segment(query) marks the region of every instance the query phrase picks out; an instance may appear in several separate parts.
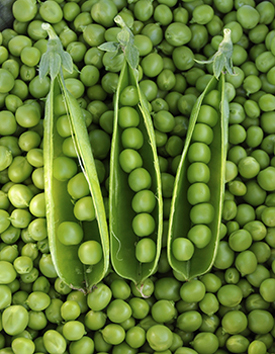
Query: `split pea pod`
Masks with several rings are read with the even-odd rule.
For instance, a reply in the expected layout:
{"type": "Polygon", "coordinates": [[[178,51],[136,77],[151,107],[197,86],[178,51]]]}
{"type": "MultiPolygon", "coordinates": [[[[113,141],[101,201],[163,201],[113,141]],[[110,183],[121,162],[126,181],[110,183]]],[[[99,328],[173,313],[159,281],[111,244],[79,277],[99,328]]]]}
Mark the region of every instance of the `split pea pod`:
{"type": "Polygon", "coordinates": [[[232,73],[231,65],[232,45],[229,31],[225,31],[225,37],[219,48],[219,50],[208,63],[213,63],[213,75],[205,89],[199,97],[194,106],[191,115],[184,148],[175,180],[175,185],[173,193],[169,223],[167,253],[168,251],[168,260],[172,268],[181,275],[183,279],[189,280],[210,271],[215,259],[219,240],[222,215],[223,197],[225,185],[225,170],[227,147],[227,132],[229,108],[225,90],[225,81],[224,74],[220,76],[225,66],[227,72],[232,73]]]}
{"type": "Polygon", "coordinates": [[[121,32],[122,43],[126,43],[124,50],[125,54],[123,67],[120,74],[114,105],[115,116],[111,150],[110,177],[110,211],[109,222],[111,261],[115,270],[120,276],[132,280],[138,287],[142,287],[143,281],[153,273],[157,266],[161,248],[162,222],[162,207],[161,180],[152,121],[148,108],[148,104],[140,89],[138,81],[138,53],[135,49],[131,40],[133,40],[130,30],[125,25],[121,32]]]}
{"type": "Polygon", "coordinates": [[[44,127],[45,194],[48,232],[49,241],[53,262],[59,277],[67,284],[73,288],[81,290],[85,292],[90,291],[92,287],[102,280],[108,269],[109,253],[108,229],[103,201],[85,121],[81,109],[76,100],[67,89],[62,74],[62,66],[70,72],[72,68],[72,60],[68,53],[64,52],[61,43],[49,25],[44,25],[50,36],[48,43],[48,49],[40,64],[40,74],[42,78],[49,73],[51,78],[51,87],[46,101],[44,127]],[[68,139],[72,139],[75,150],[75,157],[66,156],[64,152],[64,143],[65,139],[57,128],[57,121],[61,114],[66,115],[72,131],[68,139]],[[75,187],[89,190],[75,202],[68,187],[71,180],[78,175],[82,176],[82,187],[80,183],[75,187]],[[61,112],[56,103],[58,97],[62,99],[61,112]],[[76,203],[81,203],[78,207],[76,203]]]}

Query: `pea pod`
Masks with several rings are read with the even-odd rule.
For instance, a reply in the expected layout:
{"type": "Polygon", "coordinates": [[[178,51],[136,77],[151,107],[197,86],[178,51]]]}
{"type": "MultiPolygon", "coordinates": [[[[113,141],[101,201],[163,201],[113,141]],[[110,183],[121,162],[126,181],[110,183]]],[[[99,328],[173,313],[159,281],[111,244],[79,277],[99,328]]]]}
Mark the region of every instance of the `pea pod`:
{"type": "Polygon", "coordinates": [[[71,287],[85,292],[90,291],[93,286],[102,280],[108,269],[109,257],[109,249],[108,230],[104,206],[90,143],[81,109],[76,100],[69,92],[66,87],[62,76],[61,65],[71,72],[71,57],[64,52],[58,38],[47,24],[44,29],[48,30],[50,36],[48,50],[40,64],[40,76],[45,76],[49,71],[51,78],[51,88],[46,100],[45,113],[44,151],[45,169],[45,191],[48,234],[51,253],[56,270],[60,278],[71,287]],[[78,157],[78,162],[87,180],[94,205],[96,218],[94,221],[87,221],[79,222],[74,215],[74,207],[67,189],[67,182],[56,179],[53,174],[53,166],[55,158],[62,156],[62,148],[63,138],[58,134],[56,124],[57,117],[55,113],[55,97],[61,90],[71,126],[71,131],[78,157]],[[84,233],[83,241],[94,240],[101,244],[103,256],[97,264],[91,265],[83,265],[78,256],[79,245],[66,245],[60,241],[57,235],[58,228],[63,221],[77,222],[82,226],[84,233]]]}
{"type": "MultiPolygon", "coordinates": [[[[131,41],[133,40],[130,30],[124,25],[119,38],[124,48],[125,55],[123,67],[120,74],[117,90],[115,97],[115,108],[114,127],[111,150],[110,175],[110,214],[109,218],[111,259],[113,267],[118,274],[123,277],[132,280],[136,285],[141,287],[144,280],[154,272],[157,266],[161,248],[162,222],[162,206],[161,183],[160,173],[157,155],[155,139],[152,122],[148,108],[148,104],[139,87],[137,66],[138,62],[138,55],[131,41]],[[128,182],[129,174],[124,171],[119,162],[119,156],[123,149],[121,138],[123,128],[118,124],[118,113],[121,106],[120,97],[123,90],[129,85],[134,86],[138,94],[138,102],[134,107],[140,118],[140,122],[137,128],[142,132],[144,142],[142,147],[138,150],[143,160],[143,168],[149,172],[152,182],[150,190],[154,193],[156,200],[156,205],[152,213],[156,225],[155,230],[149,237],[156,244],[156,252],[153,260],[145,263],[139,261],[136,257],[136,245],[140,239],[133,230],[132,225],[132,221],[136,214],[132,208],[131,203],[135,193],[129,186],[128,182]]],[[[118,17],[114,20],[119,21],[118,17]]]]}
{"type": "Polygon", "coordinates": [[[209,271],[213,265],[217,251],[219,240],[224,191],[225,185],[225,169],[227,146],[227,131],[229,111],[228,102],[225,91],[225,79],[223,74],[218,83],[217,80],[225,67],[228,72],[232,73],[231,66],[232,44],[230,38],[230,30],[227,31],[218,51],[211,60],[203,63],[213,63],[213,75],[205,89],[197,100],[193,108],[191,115],[184,148],[182,154],[175,181],[170,214],[167,247],[168,260],[172,268],[181,275],[183,279],[188,280],[199,276],[209,271]],[[217,88],[220,94],[220,110],[217,123],[212,127],[213,131],[213,140],[209,144],[208,148],[211,153],[211,157],[210,161],[206,163],[210,172],[210,179],[207,181],[206,190],[210,192],[207,202],[203,202],[198,192],[198,204],[192,200],[188,194],[191,183],[190,175],[188,178],[188,169],[192,163],[188,154],[191,150],[196,124],[202,108],[206,95],[217,88]],[[202,227],[209,232],[207,242],[199,248],[191,242],[197,237],[199,243],[202,241],[198,238],[203,234],[192,234],[190,230],[194,227],[194,219],[198,220],[198,228],[202,227]],[[210,207],[212,215],[208,222],[204,225],[205,216],[208,210],[205,206],[210,207]],[[179,255],[180,251],[189,253],[189,255],[179,255]],[[199,212],[195,216],[191,213],[195,210],[199,212]],[[195,209],[194,205],[200,207],[195,209]]]}

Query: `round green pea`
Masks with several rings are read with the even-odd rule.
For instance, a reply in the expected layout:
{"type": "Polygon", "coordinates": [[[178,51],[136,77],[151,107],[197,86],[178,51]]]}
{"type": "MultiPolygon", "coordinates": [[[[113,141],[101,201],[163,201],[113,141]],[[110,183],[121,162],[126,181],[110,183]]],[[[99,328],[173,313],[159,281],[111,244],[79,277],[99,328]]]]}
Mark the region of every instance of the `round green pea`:
{"type": "Polygon", "coordinates": [[[138,213],[134,218],[132,222],[132,227],[135,234],[140,237],[148,236],[152,234],[154,232],[156,225],[155,221],[152,215],[148,213],[138,213]]]}
{"type": "Polygon", "coordinates": [[[58,227],[57,232],[57,236],[60,242],[65,245],[75,245],[79,244],[82,240],[84,235],[83,230],[79,224],[75,222],[69,221],[63,221],[58,227]]]}
{"type": "Polygon", "coordinates": [[[173,255],[177,260],[182,261],[187,261],[191,259],[194,253],[195,249],[193,244],[189,239],[181,237],[177,237],[172,243],[172,251],[173,255]]]}
{"type": "Polygon", "coordinates": [[[92,265],[96,264],[100,262],[103,256],[102,247],[100,243],[96,241],[92,240],[88,241],[86,241],[79,246],[78,252],[78,256],[81,262],[84,264],[88,265],[92,265]]]}

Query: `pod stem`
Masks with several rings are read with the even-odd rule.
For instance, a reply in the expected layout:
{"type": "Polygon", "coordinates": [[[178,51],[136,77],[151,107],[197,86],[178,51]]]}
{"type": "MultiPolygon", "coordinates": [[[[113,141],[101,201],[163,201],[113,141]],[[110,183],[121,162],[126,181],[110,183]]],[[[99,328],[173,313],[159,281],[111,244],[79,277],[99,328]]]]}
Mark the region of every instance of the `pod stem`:
{"type": "Polygon", "coordinates": [[[204,61],[194,60],[198,63],[203,64],[209,64],[213,63],[213,73],[216,79],[220,79],[219,78],[222,72],[222,74],[228,73],[231,75],[236,75],[234,74],[232,58],[233,50],[233,44],[231,38],[231,30],[227,28],[226,27],[223,31],[224,35],[223,39],[219,45],[218,51],[208,60],[204,61]]]}
{"type": "Polygon", "coordinates": [[[62,68],[63,68],[70,73],[74,72],[73,71],[73,61],[71,55],[63,49],[62,43],[51,25],[47,23],[43,23],[42,28],[47,31],[49,37],[47,47],[47,51],[42,55],[41,60],[39,66],[39,76],[40,80],[45,78],[49,73],[51,80],[55,80],[59,74],[62,81],[64,81],[63,77],[62,68]]]}
{"type": "Polygon", "coordinates": [[[137,48],[134,44],[134,36],[132,32],[126,24],[120,15],[117,15],[113,20],[121,27],[121,31],[117,34],[117,41],[111,41],[101,44],[98,48],[104,51],[110,52],[114,52],[114,57],[118,55],[123,54],[130,67],[134,70],[137,76],[137,69],[139,61],[139,52],[137,48]]]}

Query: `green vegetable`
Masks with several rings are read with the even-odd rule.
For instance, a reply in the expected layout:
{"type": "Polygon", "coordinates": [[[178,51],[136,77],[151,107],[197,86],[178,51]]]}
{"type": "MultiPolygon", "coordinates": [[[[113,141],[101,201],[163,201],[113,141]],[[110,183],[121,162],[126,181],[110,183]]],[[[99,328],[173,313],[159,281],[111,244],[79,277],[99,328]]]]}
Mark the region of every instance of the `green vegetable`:
{"type": "MultiPolygon", "coordinates": [[[[107,271],[109,258],[108,233],[104,206],[88,135],[84,122],[81,109],[75,99],[69,92],[61,73],[61,65],[72,72],[72,64],[70,56],[61,49],[59,40],[47,24],[44,28],[49,31],[50,37],[48,51],[41,59],[40,68],[40,74],[43,78],[49,71],[51,78],[51,87],[46,104],[45,132],[44,143],[47,148],[44,155],[45,181],[45,190],[47,221],[51,252],[56,269],[60,278],[71,287],[88,291],[103,278],[107,271]],[[59,91],[57,83],[60,87],[71,126],[71,133],[74,138],[74,142],[77,153],[78,161],[87,180],[95,211],[95,221],[84,221],[82,225],[84,236],[83,240],[88,243],[92,240],[98,244],[98,249],[91,251],[96,253],[95,262],[90,263],[82,262],[83,256],[78,257],[79,244],[67,245],[61,242],[58,235],[60,231],[59,226],[64,222],[77,222],[70,196],[67,190],[67,175],[65,181],[55,175],[55,160],[62,154],[62,139],[56,129],[56,110],[54,98],[59,91]]],[[[60,170],[60,163],[56,168],[60,170]]]]}
{"type": "Polygon", "coordinates": [[[218,51],[209,62],[213,62],[214,75],[210,80],[194,105],[191,115],[185,144],[176,176],[170,215],[167,248],[169,262],[173,269],[180,273],[184,279],[189,280],[208,272],[211,268],[215,259],[219,242],[222,207],[222,197],[225,185],[225,169],[227,138],[228,110],[228,100],[225,94],[224,74],[219,84],[219,89],[221,100],[221,110],[219,119],[214,118],[217,114],[214,107],[204,105],[204,99],[218,85],[216,80],[220,75],[224,67],[231,73],[231,53],[230,30],[225,30],[225,36],[218,51]],[[201,173],[202,165],[207,171],[208,178],[201,173]],[[202,123],[207,124],[205,132],[200,131],[202,123]],[[200,172],[195,173],[195,166],[200,166],[200,172]],[[182,225],[183,219],[185,223],[184,230],[182,225]],[[206,113],[206,109],[212,112],[206,113]],[[190,168],[194,170],[194,172],[190,172],[190,168]],[[200,112],[203,108],[205,112],[200,112]],[[209,181],[209,172],[211,176],[209,181]]]}
{"type": "MultiPolygon", "coordinates": [[[[162,230],[162,203],[160,174],[153,128],[148,108],[148,103],[144,97],[139,86],[137,69],[138,57],[137,49],[133,45],[133,35],[125,26],[120,18],[114,18],[122,27],[119,38],[121,49],[126,53],[116,92],[114,109],[115,113],[111,152],[110,177],[110,216],[109,220],[111,247],[111,258],[114,269],[121,276],[131,280],[141,288],[144,281],[153,273],[157,266],[160,253],[162,230]]],[[[113,43],[106,43],[100,48],[110,50],[119,50],[119,44],[113,43]]]]}

